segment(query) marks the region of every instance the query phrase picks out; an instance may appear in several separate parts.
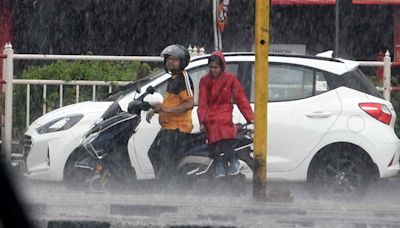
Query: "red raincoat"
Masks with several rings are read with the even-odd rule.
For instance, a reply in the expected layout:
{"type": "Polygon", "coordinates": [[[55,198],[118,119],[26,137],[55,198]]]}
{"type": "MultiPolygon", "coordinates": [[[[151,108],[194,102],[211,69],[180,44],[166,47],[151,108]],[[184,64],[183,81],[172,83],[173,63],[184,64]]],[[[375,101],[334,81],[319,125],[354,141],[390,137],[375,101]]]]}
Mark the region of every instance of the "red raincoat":
{"type": "MultiPolygon", "coordinates": [[[[253,120],[254,115],[249,102],[239,81],[232,73],[222,71],[218,77],[213,78],[210,72],[201,79],[199,89],[198,114],[200,124],[202,124],[206,127],[208,142],[209,144],[217,142],[224,139],[236,139],[236,128],[232,120],[232,115],[233,109],[232,98],[247,121],[253,120]]],[[[218,51],[211,53],[222,59],[225,66],[225,59],[222,53],[218,51]]]]}

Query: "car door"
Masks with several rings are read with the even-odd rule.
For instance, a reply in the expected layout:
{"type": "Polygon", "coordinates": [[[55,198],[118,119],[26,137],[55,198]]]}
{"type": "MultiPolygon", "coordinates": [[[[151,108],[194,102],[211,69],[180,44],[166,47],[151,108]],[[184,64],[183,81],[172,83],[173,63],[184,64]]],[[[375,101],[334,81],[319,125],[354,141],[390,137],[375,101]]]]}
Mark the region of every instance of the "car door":
{"type": "MultiPolygon", "coordinates": [[[[330,90],[324,72],[302,66],[286,64],[278,64],[270,63],[269,70],[269,92],[268,115],[267,167],[269,172],[279,172],[291,170],[295,168],[306,158],[335,122],[341,111],[341,104],[339,98],[334,90],[330,90]]],[[[250,91],[250,100],[254,102],[254,90],[250,91]]],[[[252,88],[254,88],[254,66],[252,72],[252,88]]],[[[241,120],[244,121],[243,116],[241,120]]]]}

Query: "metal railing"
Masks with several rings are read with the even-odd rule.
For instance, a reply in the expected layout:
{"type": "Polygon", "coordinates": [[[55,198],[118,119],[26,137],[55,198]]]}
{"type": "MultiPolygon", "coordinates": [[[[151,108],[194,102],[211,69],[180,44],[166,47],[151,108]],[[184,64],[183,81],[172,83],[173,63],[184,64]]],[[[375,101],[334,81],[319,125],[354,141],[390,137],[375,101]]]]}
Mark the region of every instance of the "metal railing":
{"type": "MultiPolygon", "coordinates": [[[[92,101],[96,100],[96,95],[97,87],[102,86],[108,86],[108,91],[112,93],[112,86],[119,86],[128,84],[130,82],[124,81],[73,81],[51,80],[34,80],[14,79],[14,68],[13,70],[14,60],[89,60],[112,61],[129,61],[152,62],[161,62],[164,60],[159,56],[107,56],[85,55],[55,55],[33,54],[15,54],[11,44],[7,43],[4,48],[3,54],[0,54],[0,59],[3,59],[3,81],[0,82],[3,83],[4,99],[4,114],[1,139],[2,141],[1,150],[6,159],[10,159],[11,155],[12,133],[12,124],[13,90],[13,85],[26,85],[26,126],[29,126],[30,122],[30,101],[31,85],[43,85],[43,100],[47,100],[47,85],[59,85],[59,106],[63,107],[63,98],[64,86],[68,85],[75,86],[75,102],[79,102],[80,92],[80,86],[92,86],[92,101]]],[[[193,46],[189,45],[188,50],[191,56],[196,56],[205,54],[205,49],[202,47],[193,46]]],[[[43,102],[42,109],[42,113],[45,114],[47,109],[46,102],[43,102]]]]}
{"type": "MultiPolygon", "coordinates": [[[[127,81],[76,81],[51,80],[32,80],[18,79],[14,79],[12,84],[26,85],[26,119],[25,124],[27,128],[30,123],[30,117],[31,85],[43,85],[42,90],[42,97],[43,101],[47,101],[47,95],[48,85],[53,85],[58,86],[59,96],[59,107],[63,107],[64,103],[64,86],[68,85],[69,86],[75,86],[75,103],[79,103],[80,94],[80,90],[81,86],[92,86],[92,101],[96,101],[97,91],[97,87],[102,86],[108,86],[108,93],[111,93],[113,86],[118,86],[125,85],[131,82],[127,81]]],[[[47,112],[47,102],[43,102],[42,107],[42,116],[47,112]]]]}
{"type": "Polygon", "coordinates": [[[391,67],[393,64],[391,61],[391,59],[389,51],[386,51],[384,58],[383,57],[383,62],[379,61],[356,61],[361,65],[359,66],[378,67],[382,67],[383,65],[383,95],[386,100],[390,101],[391,87],[391,67]]]}
{"type": "MultiPolygon", "coordinates": [[[[13,102],[13,84],[27,84],[27,99],[29,102],[30,86],[36,84],[43,84],[43,98],[46,98],[47,85],[59,85],[60,95],[60,105],[63,105],[62,94],[64,85],[74,85],[77,87],[76,94],[76,102],[79,98],[79,85],[89,85],[93,86],[93,92],[92,99],[95,99],[95,94],[96,86],[101,86],[122,85],[129,82],[109,82],[87,81],[69,81],[69,82],[58,80],[28,80],[14,79],[14,65],[14,60],[83,60],[91,60],[114,61],[131,61],[154,62],[161,62],[162,58],[158,56],[95,56],[73,55],[52,55],[30,54],[15,54],[11,44],[7,43],[4,48],[3,55],[0,57],[3,58],[3,66],[4,100],[4,117],[1,136],[2,140],[1,150],[6,160],[10,160],[11,156],[12,132],[13,112],[12,114],[13,102]]],[[[27,123],[29,123],[29,115],[30,105],[27,101],[27,123]]],[[[43,113],[46,113],[46,104],[43,104],[43,113]]]]}

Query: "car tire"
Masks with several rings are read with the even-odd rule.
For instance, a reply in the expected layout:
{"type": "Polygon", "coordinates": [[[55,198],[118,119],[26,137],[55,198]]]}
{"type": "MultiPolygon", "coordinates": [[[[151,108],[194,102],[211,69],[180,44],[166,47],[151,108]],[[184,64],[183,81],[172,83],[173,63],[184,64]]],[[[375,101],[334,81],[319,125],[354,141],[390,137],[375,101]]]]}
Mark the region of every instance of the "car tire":
{"type": "Polygon", "coordinates": [[[109,182],[108,186],[105,186],[105,189],[111,191],[118,191],[116,192],[123,191],[129,191],[133,189],[136,185],[136,180],[137,182],[135,170],[129,165],[125,165],[115,170],[111,169],[111,173],[112,175],[109,182]]]}
{"type": "Polygon", "coordinates": [[[114,191],[126,191],[131,189],[134,185],[136,181],[136,175],[134,169],[127,164],[109,165],[111,167],[107,170],[108,174],[100,184],[99,181],[92,182],[91,180],[88,185],[88,180],[94,177],[96,174],[94,170],[73,167],[76,161],[80,161],[89,155],[84,151],[80,150],[76,150],[71,154],[66,163],[64,170],[64,176],[63,181],[64,185],[67,189],[74,190],[114,191]]]}
{"type": "Polygon", "coordinates": [[[64,168],[63,179],[63,184],[65,188],[72,190],[83,190],[87,188],[87,186],[85,186],[85,180],[89,178],[94,175],[94,171],[93,171],[89,169],[78,168],[74,167],[74,165],[76,161],[80,161],[89,155],[87,154],[83,151],[78,149],[79,150],[74,150],[69,157],[66,163],[64,168]]]}
{"type": "Polygon", "coordinates": [[[324,149],[318,153],[311,163],[308,176],[308,184],[310,188],[311,195],[316,198],[321,198],[331,200],[354,200],[362,198],[366,194],[368,186],[379,176],[377,169],[368,155],[360,148],[351,144],[335,144],[324,149]]]}

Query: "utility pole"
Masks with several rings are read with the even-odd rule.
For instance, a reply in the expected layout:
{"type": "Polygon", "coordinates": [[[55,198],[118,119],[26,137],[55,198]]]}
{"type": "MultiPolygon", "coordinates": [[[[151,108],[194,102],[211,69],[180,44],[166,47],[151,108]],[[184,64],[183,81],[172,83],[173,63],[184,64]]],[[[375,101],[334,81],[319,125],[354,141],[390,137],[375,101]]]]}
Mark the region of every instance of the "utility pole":
{"type": "Polygon", "coordinates": [[[336,0],[335,11],[335,46],[334,57],[339,57],[339,38],[340,22],[339,18],[340,14],[339,5],[340,0],[336,0]]]}
{"type": "Polygon", "coordinates": [[[219,50],[219,37],[220,37],[218,28],[217,27],[217,22],[216,24],[217,18],[217,0],[213,0],[213,22],[214,38],[214,48],[215,50],[219,50]]]}
{"type": "Polygon", "coordinates": [[[255,170],[253,174],[253,197],[259,199],[267,200],[266,185],[266,181],[267,165],[266,161],[267,153],[267,135],[268,83],[269,74],[268,69],[269,37],[269,19],[270,1],[260,0],[256,0],[255,17],[255,71],[255,126],[254,149],[255,170]]]}

